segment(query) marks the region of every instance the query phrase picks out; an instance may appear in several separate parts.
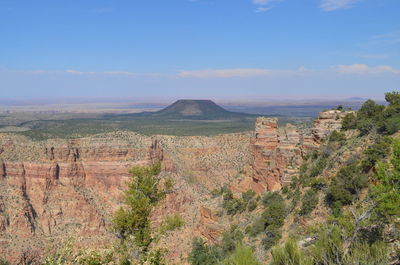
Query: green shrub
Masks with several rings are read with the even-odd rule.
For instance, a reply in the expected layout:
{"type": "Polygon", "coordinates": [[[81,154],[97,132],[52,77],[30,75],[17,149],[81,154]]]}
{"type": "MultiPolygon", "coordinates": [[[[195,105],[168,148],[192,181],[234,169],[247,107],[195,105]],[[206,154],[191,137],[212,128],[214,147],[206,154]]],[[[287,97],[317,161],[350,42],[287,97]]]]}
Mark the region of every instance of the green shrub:
{"type": "Polygon", "coordinates": [[[161,167],[159,163],[149,166],[141,166],[132,168],[130,172],[132,176],[132,180],[128,185],[128,189],[125,193],[125,201],[126,207],[121,207],[115,214],[113,220],[113,225],[114,231],[118,233],[121,238],[126,239],[128,236],[133,235],[138,246],[146,248],[150,243],[152,238],[151,237],[150,222],[149,218],[152,208],[158,201],[162,199],[165,193],[163,191],[159,191],[158,186],[159,179],[156,177],[160,172],[161,167]]]}
{"type": "Polygon", "coordinates": [[[283,199],[279,192],[267,192],[262,196],[261,201],[264,206],[264,207],[268,207],[268,205],[277,201],[283,201],[283,199]]]}
{"type": "Polygon", "coordinates": [[[112,260],[112,255],[103,255],[97,251],[91,250],[92,251],[88,251],[84,252],[77,257],[77,264],[84,265],[105,265],[109,264],[112,260]]]}
{"type": "Polygon", "coordinates": [[[354,113],[348,113],[342,120],[342,130],[346,130],[355,129],[357,128],[357,119],[354,113]]]}
{"type": "Polygon", "coordinates": [[[380,161],[377,166],[377,172],[374,177],[380,182],[371,190],[371,195],[377,204],[374,210],[377,219],[382,222],[387,223],[391,222],[396,217],[400,216],[400,140],[394,140],[392,145],[392,149],[393,149],[389,165],[380,161]]]}
{"type": "Polygon", "coordinates": [[[355,242],[354,244],[349,244],[345,241],[346,237],[343,235],[343,231],[337,226],[329,226],[321,229],[316,241],[308,250],[313,262],[312,264],[340,264],[359,265],[363,264],[374,265],[379,265],[388,264],[388,248],[386,244],[380,241],[371,244],[359,242],[355,242]]]}
{"type": "Polygon", "coordinates": [[[160,227],[160,233],[163,234],[168,231],[176,230],[177,229],[181,228],[184,224],[184,222],[180,215],[176,214],[173,215],[165,217],[167,218],[162,222],[162,223],[160,227]]]}
{"type": "Polygon", "coordinates": [[[293,194],[290,207],[290,212],[292,212],[297,206],[300,201],[301,197],[301,194],[300,189],[296,189],[293,194]]]}
{"type": "Polygon", "coordinates": [[[328,184],[325,178],[321,177],[317,178],[316,178],[310,181],[309,185],[314,189],[317,190],[324,190],[327,186],[328,184]]]}
{"type": "Polygon", "coordinates": [[[346,137],[344,133],[340,132],[339,132],[335,130],[335,131],[332,132],[329,138],[329,141],[332,142],[338,142],[343,143],[346,139],[346,137]]]}
{"type": "Polygon", "coordinates": [[[265,211],[262,213],[261,217],[264,223],[265,227],[272,225],[281,226],[282,226],[287,213],[286,205],[283,198],[282,197],[279,193],[273,192],[274,193],[269,193],[263,198],[263,202],[266,207],[265,211]]]}
{"type": "Polygon", "coordinates": [[[367,187],[368,183],[368,177],[360,171],[360,169],[356,163],[349,165],[344,167],[339,170],[337,174],[332,180],[328,189],[326,196],[326,200],[331,209],[337,213],[340,209],[342,205],[348,205],[352,203],[355,198],[359,193],[361,189],[367,187]]]}
{"type": "Polygon", "coordinates": [[[358,111],[357,115],[350,114],[346,115],[342,122],[342,129],[344,130],[353,129],[357,128],[362,136],[370,133],[372,131],[377,131],[381,134],[393,134],[400,130],[400,96],[399,92],[385,93],[385,98],[388,103],[387,107],[378,104],[372,100],[367,100],[358,111]]]}
{"type": "Polygon", "coordinates": [[[239,199],[235,198],[233,198],[228,201],[224,201],[223,207],[226,211],[228,215],[234,215],[238,213],[238,212],[242,212],[246,209],[246,205],[239,199]]]}
{"type": "Polygon", "coordinates": [[[262,244],[265,250],[269,250],[272,247],[278,243],[281,238],[281,231],[279,227],[274,225],[267,227],[265,230],[265,236],[262,240],[262,244]]]}
{"type": "Polygon", "coordinates": [[[309,177],[313,178],[318,176],[322,173],[325,168],[327,164],[327,159],[322,157],[320,157],[316,164],[311,168],[310,172],[309,177]]]}
{"type": "Polygon", "coordinates": [[[164,184],[164,188],[165,192],[169,193],[173,191],[174,185],[174,180],[172,178],[168,177],[165,181],[164,184]]]}
{"type": "Polygon", "coordinates": [[[0,258],[0,265],[9,265],[8,261],[5,260],[0,258]]]}
{"type": "Polygon", "coordinates": [[[242,245],[238,245],[233,253],[226,259],[223,262],[224,265],[261,265],[261,264],[254,255],[253,249],[247,246],[242,245]]]}
{"type": "Polygon", "coordinates": [[[242,194],[242,200],[246,203],[247,203],[251,200],[256,196],[256,194],[253,190],[249,190],[243,193],[242,194]]]}
{"type": "Polygon", "coordinates": [[[282,246],[277,247],[272,250],[272,258],[271,265],[313,265],[313,264],[310,258],[308,258],[298,246],[296,241],[292,240],[289,240],[282,246]]]}
{"type": "Polygon", "coordinates": [[[256,200],[253,200],[249,201],[249,202],[247,206],[247,210],[250,212],[253,211],[257,208],[257,204],[258,205],[256,200]]]}
{"type": "Polygon", "coordinates": [[[205,243],[201,238],[195,238],[192,243],[192,249],[189,255],[189,260],[190,264],[195,265],[202,265],[219,264],[221,259],[222,259],[222,255],[218,247],[214,246],[210,246],[205,243]]]}
{"type": "Polygon", "coordinates": [[[310,189],[312,190],[308,190],[304,195],[302,201],[302,205],[299,214],[303,216],[310,214],[315,208],[318,204],[318,193],[314,190],[310,189]]]}
{"type": "Polygon", "coordinates": [[[369,171],[374,167],[377,162],[387,157],[390,151],[391,138],[387,137],[380,137],[374,144],[368,148],[365,152],[366,157],[362,160],[361,167],[364,172],[368,172],[369,171]]]}
{"type": "Polygon", "coordinates": [[[225,258],[227,256],[234,251],[235,251],[237,245],[243,240],[244,236],[242,232],[240,231],[236,225],[232,225],[229,231],[225,231],[222,233],[222,237],[221,246],[222,254],[225,258]]]}
{"type": "Polygon", "coordinates": [[[157,265],[166,265],[165,258],[165,253],[166,251],[161,249],[157,249],[151,251],[142,257],[140,264],[157,265]]]}
{"type": "Polygon", "coordinates": [[[245,232],[251,237],[255,237],[259,234],[265,231],[265,224],[261,217],[259,218],[257,218],[251,225],[247,226],[245,232]]]}

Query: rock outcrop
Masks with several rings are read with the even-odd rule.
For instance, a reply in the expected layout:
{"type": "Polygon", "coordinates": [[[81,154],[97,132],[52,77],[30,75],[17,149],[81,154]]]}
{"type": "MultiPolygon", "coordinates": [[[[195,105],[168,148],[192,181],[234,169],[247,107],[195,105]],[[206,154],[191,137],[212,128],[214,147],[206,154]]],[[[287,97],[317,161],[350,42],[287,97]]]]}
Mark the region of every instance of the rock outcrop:
{"type": "Polygon", "coordinates": [[[301,135],[295,126],[288,124],[283,128],[278,128],[278,120],[275,118],[267,118],[261,117],[256,120],[255,131],[255,136],[251,142],[251,147],[254,159],[253,166],[252,180],[246,179],[240,183],[246,188],[240,190],[252,189],[259,193],[266,191],[264,190],[273,191],[278,190],[291,182],[292,178],[299,176],[299,169],[303,161],[303,156],[309,151],[315,148],[335,130],[340,131],[342,119],[350,112],[334,110],[321,112],[315,121],[310,135],[301,135]]]}
{"type": "Polygon", "coordinates": [[[289,124],[284,128],[279,131],[277,118],[258,118],[256,122],[255,137],[252,141],[252,150],[254,157],[253,169],[254,171],[252,178],[258,185],[256,192],[260,193],[266,190],[275,191],[273,190],[278,190],[283,186],[291,182],[292,177],[297,176],[299,168],[302,162],[302,151],[300,139],[300,135],[295,126],[289,124]]]}
{"type": "Polygon", "coordinates": [[[330,110],[328,111],[320,112],[318,117],[314,122],[314,126],[312,130],[312,134],[314,143],[319,144],[320,144],[322,140],[329,136],[334,130],[340,131],[341,127],[342,127],[341,123],[343,118],[349,113],[351,112],[348,111],[330,110]]]}

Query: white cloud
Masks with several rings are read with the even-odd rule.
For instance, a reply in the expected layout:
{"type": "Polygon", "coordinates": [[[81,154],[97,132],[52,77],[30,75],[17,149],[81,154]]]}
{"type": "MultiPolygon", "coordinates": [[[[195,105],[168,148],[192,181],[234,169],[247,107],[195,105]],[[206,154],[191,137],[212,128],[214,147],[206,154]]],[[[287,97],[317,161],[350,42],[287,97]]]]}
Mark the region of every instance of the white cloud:
{"type": "Polygon", "coordinates": [[[259,13],[261,12],[265,12],[271,9],[273,7],[270,4],[274,2],[280,2],[284,0],[252,0],[252,3],[258,7],[255,10],[255,12],[259,13]]]}
{"type": "Polygon", "coordinates": [[[394,31],[396,32],[392,32],[384,34],[373,36],[371,40],[371,43],[376,44],[393,45],[400,44],[400,31],[394,31]]]}
{"type": "Polygon", "coordinates": [[[252,2],[256,5],[265,5],[269,4],[273,2],[277,2],[282,1],[284,0],[253,0],[252,2]]]}
{"type": "Polygon", "coordinates": [[[284,75],[292,75],[304,73],[309,72],[303,67],[298,68],[300,69],[294,70],[287,70],[267,69],[249,68],[227,69],[214,69],[202,70],[182,71],[179,73],[179,77],[188,78],[227,78],[240,77],[244,78],[249,77],[273,76],[284,75]]]}
{"type": "Polygon", "coordinates": [[[361,0],[322,0],[320,7],[322,10],[327,11],[333,11],[341,9],[345,9],[352,8],[356,2],[358,2],[361,0]]]}
{"type": "Polygon", "coordinates": [[[344,74],[380,74],[387,73],[396,74],[400,74],[400,70],[394,68],[390,66],[384,65],[377,66],[371,67],[365,64],[355,64],[351,65],[339,65],[333,68],[338,72],[344,74]]]}
{"type": "Polygon", "coordinates": [[[104,72],[86,72],[75,70],[65,70],[65,73],[77,75],[97,75],[95,74],[102,75],[122,75],[135,76],[140,75],[140,74],[133,72],[118,71],[104,72]]]}
{"type": "Polygon", "coordinates": [[[255,12],[259,13],[264,12],[265,12],[271,9],[273,7],[260,7],[256,8],[255,12]]]}
{"type": "Polygon", "coordinates": [[[62,74],[67,75],[114,76],[121,76],[137,78],[166,78],[170,79],[183,78],[197,78],[201,79],[214,78],[245,78],[268,77],[278,77],[301,76],[305,76],[310,77],[320,75],[333,75],[337,74],[358,75],[376,75],[383,74],[400,75],[400,70],[387,65],[370,66],[365,64],[354,64],[350,65],[338,65],[325,69],[308,69],[303,66],[296,69],[275,69],[253,68],[239,68],[217,69],[183,70],[179,72],[167,74],[168,73],[142,73],[122,71],[105,71],[99,72],[91,71],[65,70],[61,71],[53,70],[24,70],[22,71],[6,69],[0,69],[3,72],[28,74],[31,75],[49,75],[62,74]]]}

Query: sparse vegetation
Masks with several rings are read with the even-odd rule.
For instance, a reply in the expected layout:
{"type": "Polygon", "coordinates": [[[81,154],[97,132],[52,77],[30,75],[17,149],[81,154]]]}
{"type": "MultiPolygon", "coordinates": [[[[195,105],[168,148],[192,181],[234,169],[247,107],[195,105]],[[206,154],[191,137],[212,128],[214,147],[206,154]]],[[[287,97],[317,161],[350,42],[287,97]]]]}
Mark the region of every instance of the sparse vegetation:
{"type": "Polygon", "coordinates": [[[184,222],[180,215],[176,214],[173,215],[165,217],[167,218],[162,222],[162,223],[160,227],[160,233],[163,234],[167,232],[168,231],[172,231],[181,228],[184,224],[184,222]]]}
{"type": "Polygon", "coordinates": [[[310,214],[315,208],[318,204],[318,194],[315,190],[311,189],[305,193],[303,197],[302,202],[301,208],[299,214],[304,216],[310,214]]]}
{"type": "Polygon", "coordinates": [[[130,236],[134,236],[136,244],[141,247],[147,248],[151,241],[151,235],[149,215],[153,206],[164,196],[164,192],[159,191],[158,184],[159,180],[157,177],[160,171],[160,164],[158,163],[150,167],[135,167],[131,169],[132,180],[128,185],[128,189],[125,193],[125,199],[126,207],[121,207],[116,213],[113,222],[114,229],[123,240],[130,236]]]}

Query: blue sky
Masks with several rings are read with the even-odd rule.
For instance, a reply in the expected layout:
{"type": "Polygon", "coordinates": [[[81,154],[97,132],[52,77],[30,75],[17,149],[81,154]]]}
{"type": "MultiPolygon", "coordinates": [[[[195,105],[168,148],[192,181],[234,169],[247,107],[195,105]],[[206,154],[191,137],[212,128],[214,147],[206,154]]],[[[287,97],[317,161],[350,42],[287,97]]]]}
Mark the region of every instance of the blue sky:
{"type": "Polygon", "coordinates": [[[400,83],[400,0],[154,0],[150,1],[132,0],[0,0],[0,98],[78,97],[111,97],[230,98],[284,97],[289,98],[325,98],[355,96],[378,97],[386,91],[399,90],[400,83]]]}

